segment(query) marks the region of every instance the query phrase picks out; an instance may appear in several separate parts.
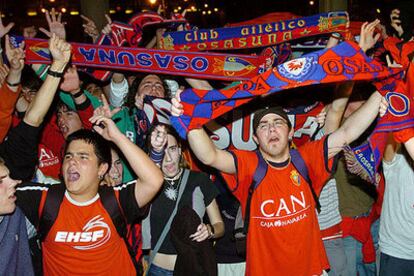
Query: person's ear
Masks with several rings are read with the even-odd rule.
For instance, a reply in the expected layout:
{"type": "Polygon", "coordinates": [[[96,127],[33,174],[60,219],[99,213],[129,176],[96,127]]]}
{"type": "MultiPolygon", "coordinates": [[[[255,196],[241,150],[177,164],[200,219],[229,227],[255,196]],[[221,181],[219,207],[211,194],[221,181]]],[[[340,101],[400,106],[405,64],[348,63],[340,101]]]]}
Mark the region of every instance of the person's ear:
{"type": "Polygon", "coordinates": [[[288,138],[290,142],[293,140],[294,130],[293,126],[292,128],[291,126],[288,136],[288,138]]]}
{"type": "Polygon", "coordinates": [[[99,179],[103,179],[104,175],[108,172],[109,166],[109,164],[107,163],[103,163],[99,165],[98,172],[98,176],[101,178],[99,179]]]}

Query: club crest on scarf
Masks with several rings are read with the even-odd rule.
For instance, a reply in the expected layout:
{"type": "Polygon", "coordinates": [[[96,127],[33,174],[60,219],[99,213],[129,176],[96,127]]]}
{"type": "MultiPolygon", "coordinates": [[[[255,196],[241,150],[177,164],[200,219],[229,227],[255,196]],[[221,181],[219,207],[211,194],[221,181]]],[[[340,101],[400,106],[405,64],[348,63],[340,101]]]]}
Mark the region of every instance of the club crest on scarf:
{"type": "Polygon", "coordinates": [[[226,76],[233,76],[237,74],[238,76],[242,76],[248,74],[252,71],[256,69],[257,67],[250,62],[244,59],[236,57],[226,57],[224,61],[219,59],[214,59],[213,70],[213,72],[221,72],[226,76]]]}
{"type": "Polygon", "coordinates": [[[281,65],[277,67],[279,74],[283,77],[294,80],[299,80],[306,77],[308,75],[312,74],[315,67],[313,66],[312,65],[316,59],[313,55],[309,55],[302,58],[295,59],[282,64],[281,65]]]}

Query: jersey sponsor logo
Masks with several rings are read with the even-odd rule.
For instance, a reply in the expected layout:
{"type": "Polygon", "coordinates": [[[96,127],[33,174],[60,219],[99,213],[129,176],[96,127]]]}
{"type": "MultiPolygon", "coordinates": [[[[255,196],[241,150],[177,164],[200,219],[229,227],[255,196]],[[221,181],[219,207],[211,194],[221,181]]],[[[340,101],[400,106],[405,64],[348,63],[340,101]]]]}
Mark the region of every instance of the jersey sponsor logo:
{"type": "Polygon", "coordinates": [[[272,227],[281,227],[296,223],[308,217],[308,211],[312,206],[308,204],[303,191],[300,192],[300,197],[298,197],[291,195],[287,198],[282,197],[278,199],[268,199],[263,201],[260,206],[260,216],[252,216],[253,219],[259,219],[259,226],[269,228],[272,227]]]}
{"type": "Polygon", "coordinates": [[[76,243],[76,245],[71,246],[75,249],[80,250],[88,250],[96,248],[101,246],[109,240],[111,236],[111,231],[109,226],[101,215],[98,215],[88,221],[82,229],[82,232],[57,231],[55,238],[55,242],[64,243],[76,243]],[[85,245],[78,245],[83,244],[85,245]]]}
{"type": "Polygon", "coordinates": [[[293,184],[297,186],[300,186],[300,176],[298,172],[295,169],[290,172],[290,178],[293,184]]]}
{"type": "Polygon", "coordinates": [[[58,157],[54,155],[52,151],[46,148],[42,147],[39,150],[39,158],[38,156],[39,162],[39,167],[41,168],[55,165],[59,163],[59,161],[58,157]]]}

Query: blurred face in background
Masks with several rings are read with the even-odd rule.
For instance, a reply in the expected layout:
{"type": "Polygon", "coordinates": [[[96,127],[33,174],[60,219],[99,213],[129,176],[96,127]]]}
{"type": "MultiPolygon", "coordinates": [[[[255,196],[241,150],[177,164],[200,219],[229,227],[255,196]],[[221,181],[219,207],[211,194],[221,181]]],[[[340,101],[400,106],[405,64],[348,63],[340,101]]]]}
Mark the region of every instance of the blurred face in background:
{"type": "Polygon", "coordinates": [[[59,129],[64,137],[66,139],[69,135],[78,130],[82,129],[83,127],[81,120],[77,112],[72,110],[68,109],[68,107],[64,105],[63,105],[58,109],[57,114],[57,122],[59,129]]]}
{"type": "Polygon", "coordinates": [[[111,154],[112,162],[110,168],[108,172],[109,177],[112,179],[112,184],[114,185],[118,185],[122,183],[123,173],[123,167],[122,162],[117,152],[113,149],[111,149],[111,154]]]}
{"type": "Polygon", "coordinates": [[[90,84],[86,85],[85,89],[89,92],[94,96],[98,98],[99,99],[101,99],[101,95],[104,94],[104,91],[101,86],[96,85],[98,84],[92,83],[88,83],[90,84]]]}
{"type": "Polygon", "coordinates": [[[142,79],[141,83],[139,84],[137,92],[135,96],[135,106],[139,109],[143,109],[144,101],[145,96],[153,96],[163,98],[165,97],[165,90],[163,81],[156,75],[148,75],[142,79]]]}
{"type": "Polygon", "coordinates": [[[30,103],[31,103],[36,95],[37,92],[38,91],[27,87],[22,87],[22,95],[27,102],[30,103]]]}
{"type": "Polygon", "coordinates": [[[167,146],[165,150],[165,153],[164,158],[162,164],[162,171],[165,176],[169,177],[173,177],[177,175],[180,171],[181,153],[181,149],[175,137],[169,134],[167,134],[167,146]]]}

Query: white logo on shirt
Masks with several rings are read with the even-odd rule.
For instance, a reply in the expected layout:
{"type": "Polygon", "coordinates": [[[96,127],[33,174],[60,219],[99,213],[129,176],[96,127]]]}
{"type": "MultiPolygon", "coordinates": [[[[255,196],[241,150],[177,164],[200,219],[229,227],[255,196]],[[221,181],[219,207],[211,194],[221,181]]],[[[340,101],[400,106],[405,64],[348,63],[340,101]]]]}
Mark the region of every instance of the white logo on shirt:
{"type": "Polygon", "coordinates": [[[79,250],[87,250],[96,248],[103,245],[110,239],[111,233],[110,227],[104,222],[104,218],[99,215],[96,216],[86,223],[86,225],[82,228],[83,232],[77,232],[59,231],[56,233],[55,242],[72,243],[90,243],[86,245],[77,245],[72,247],[79,250]],[[94,231],[92,230],[97,228],[102,228],[94,231]]]}
{"type": "Polygon", "coordinates": [[[277,202],[273,199],[269,199],[262,202],[260,206],[260,212],[262,216],[251,216],[255,219],[260,219],[260,226],[269,228],[270,227],[279,227],[284,226],[298,222],[303,219],[307,217],[306,211],[311,207],[307,203],[303,191],[300,194],[300,198],[290,195],[288,199],[280,198],[277,202]]]}

